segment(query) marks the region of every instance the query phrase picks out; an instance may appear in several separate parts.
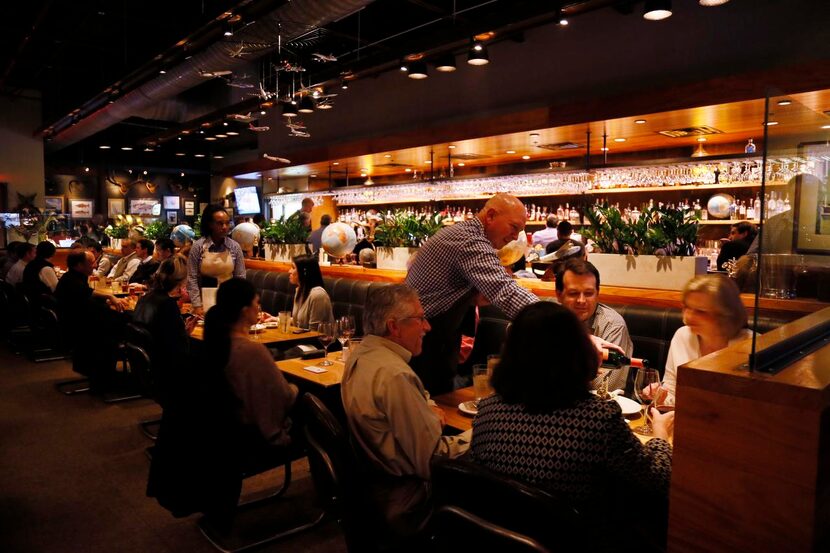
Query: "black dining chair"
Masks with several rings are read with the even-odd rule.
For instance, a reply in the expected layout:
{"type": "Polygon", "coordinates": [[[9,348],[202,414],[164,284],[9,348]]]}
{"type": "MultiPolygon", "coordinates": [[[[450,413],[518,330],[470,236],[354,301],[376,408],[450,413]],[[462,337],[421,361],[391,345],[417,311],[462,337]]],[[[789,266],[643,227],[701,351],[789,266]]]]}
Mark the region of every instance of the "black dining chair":
{"type": "Polygon", "coordinates": [[[502,527],[455,506],[444,505],[436,510],[432,518],[431,525],[433,532],[434,552],[439,553],[456,553],[460,551],[497,551],[501,553],[550,553],[550,550],[532,538],[502,527]]]}
{"type": "MultiPolygon", "coordinates": [[[[130,375],[136,384],[138,392],[141,396],[151,399],[159,403],[158,379],[153,370],[152,362],[153,340],[150,331],[142,325],[132,322],[127,324],[126,331],[125,354],[130,375]]],[[[155,441],[158,436],[158,429],[161,422],[161,415],[153,418],[139,421],[139,428],[145,436],[155,441]]]]}

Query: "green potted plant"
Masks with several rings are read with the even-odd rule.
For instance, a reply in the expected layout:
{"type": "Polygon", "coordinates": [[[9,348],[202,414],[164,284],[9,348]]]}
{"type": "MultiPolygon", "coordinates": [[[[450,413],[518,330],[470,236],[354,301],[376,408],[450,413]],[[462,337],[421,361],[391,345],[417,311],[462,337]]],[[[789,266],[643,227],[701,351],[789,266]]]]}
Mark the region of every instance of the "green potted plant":
{"type": "Polygon", "coordinates": [[[606,202],[587,209],[585,215],[589,225],[583,232],[585,239],[594,242],[594,252],[588,257],[601,273],[603,284],[671,290],[681,290],[687,281],[697,274],[705,274],[708,267],[708,258],[694,255],[699,223],[691,210],[671,209],[664,207],[644,207],[636,220],[626,220],[620,211],[606,202]]]}
{"type": "Polygon", "coordinates": [[[144,236],[146,238],[154,241],[164,237],[168,237],[172,229],[165,221],[158,220],[149,224],[145,227],[144,236]]]}
{"type": "Polygon", "coordinates": [[[126,222],[120,222],[113,225],[108,225],[104,231],[106,235],[110,237],[110,247],[116,250],[120,250],[121,244],[121,240],[129,237],[130,227],[126,222]]]}
{"type": "Polygon", "coordinates": [[[307,253],[306,242],[309,232],[299,217],[293,216],[272,221],[263,226],[261,233],[263,240],[266,260],[275,261],[290,262],[296,256],[307,253]]]}
{"type": "Polygon", "coordinates": [[[376,247],[377,259],[377,267],[381,269],[391,269],[406,270],[407,261],[427,239],[436,233],[441,227],[440,214],[410,214],[404,211],[396,211],[385,216],[374,232],[374,243],[376,247]]]}

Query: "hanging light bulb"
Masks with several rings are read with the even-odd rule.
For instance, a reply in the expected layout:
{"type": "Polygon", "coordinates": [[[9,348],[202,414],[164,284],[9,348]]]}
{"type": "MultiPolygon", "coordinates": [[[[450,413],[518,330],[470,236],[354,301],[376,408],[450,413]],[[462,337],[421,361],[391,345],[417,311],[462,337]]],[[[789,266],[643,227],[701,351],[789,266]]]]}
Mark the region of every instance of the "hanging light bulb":
{"type": "Polygon", "coordinates": [[[341,85],[340,85],[342,90],[346,90],[349,88],[348,81],[344,80],[341,80],[341,85]]]}
{"type": "Polygon", "coordinates": [[[699,4],[702,6],[706,7],[710,7],[719,6],[724,4],[728,2],[730,0],[699,0],[699,4]]]}
{"type": "Polygon", "coordinates": [[[656,21],[666,19],[672,15],[672,9],[671,0],[645,0],[644,13],[643,17],[648,20],[656,21]]]}
{"type": "Polygon", "coordinates": [[[415,61],[410,64],[408,73],[408,77],[412,79],[419,80],[426,79],[428,76],[428,71],[426,63],[422,61],[415,61]]]}
{"type": "Polygon", "coordinates": [[[297,117],[297,108],[292,103],[288,102],[284,104],[283,103],[282,114],[283,117],[297,117]]]}
{"type": "Polygon", "coordinates": [[[467,64],[478,66],[489,64],[489,57],[486,46],[480,42],[476,41],[471,47],[468,53],[467,64]]]}
{"type": "Polygon", "coordinates": [[[313,113],[315,108],[315,104],[313,100],[310,96],[306,95],[301,98],[297,112],[298,111],[301,113],[313,113]]]}
{"type": "Polygon", "coordinates": [[[451,72],[456,71],[457,67],[456,64],[455,57],[451,52],[439,58],[436,63],[436,70],[440,72],[451,72]]]}

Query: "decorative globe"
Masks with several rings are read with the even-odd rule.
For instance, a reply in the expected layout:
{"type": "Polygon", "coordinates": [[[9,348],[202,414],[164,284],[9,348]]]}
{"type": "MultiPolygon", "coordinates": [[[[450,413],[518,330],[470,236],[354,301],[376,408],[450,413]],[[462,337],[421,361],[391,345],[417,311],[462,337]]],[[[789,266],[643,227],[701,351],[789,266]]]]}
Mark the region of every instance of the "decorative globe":
{"type": "Polygon", "coordinates": [[[195,241],[195,232],[189,225],[181,224],[174,227],[170,235],[170,238],[174,243],[176,247],[183,247],[186,243],[195,241]]]}
{"type": "Polygon", "coordinates": [[[520,259],[525,256],[527,249],[527,237],[525,232],[521,231],[519,234],[517,239],[507,244],[498,251],[498,254],[501,265],[506,267],[514,264],[520,259]]]}
{"type": "Polygon", "coordinates": [[[255,223],[246,222],[235,226],[231,233],[231,238],[239,244],[243,251],[250,251],[253,247],[260,235],[260,229],[255,223]]]}
{"type": "Polygon", "coordinates": [[[712,196],[707,203],[707,210],[711,216],[717,219],[725,219],[729,217],[730,213],[730,207],[735,201],[734,197],[728,194],[719,193],[712,196]]]}
{"type": "Polygon", "coordinates": [[[324,230],[321,237],[321,244],[326,253],[335,258],[341,258],[346,256],[352,252],[356,246],[357,240],[355,233],[351,226],[341,222],[335,222],[327,226],[324,230]]]}

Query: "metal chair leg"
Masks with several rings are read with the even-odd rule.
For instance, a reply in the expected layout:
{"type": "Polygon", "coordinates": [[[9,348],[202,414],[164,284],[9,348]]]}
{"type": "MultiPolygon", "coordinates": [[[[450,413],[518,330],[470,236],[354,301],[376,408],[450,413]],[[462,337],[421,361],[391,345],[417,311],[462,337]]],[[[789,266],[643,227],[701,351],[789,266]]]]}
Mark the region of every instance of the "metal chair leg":
{"type": "Polygon", "coordinates": [[[142,433],[148,438],[155,441],[158,437],[158,428],[161,422],[161,418],[157,418],[153,419],[144,420],[139,422],[139,426],[142,433]],[[157,429],[154,433],[151,429],[155,427],[157,429]]]}
{"type": "Polygon", "coordinates": [[[67,381],[56,383],[55,388],[62,393],[69,396],[90,391],[90,382],[88,378],[80,378],[67,381]],[[73,387],[69,389],[64,389],[71,386],[73,387]]]}
{"type": "Polygon", "coordinates": [[[244,508],[249,508],[264,504],[279,498],[284,495],[290,485],[292,476],[291,461],[289,460],[283,465],[284,471],[284,475],[282,485],[274,492],[266,496],[245,502],[240,503],[238,506],[239,509],[244,508]]]}

